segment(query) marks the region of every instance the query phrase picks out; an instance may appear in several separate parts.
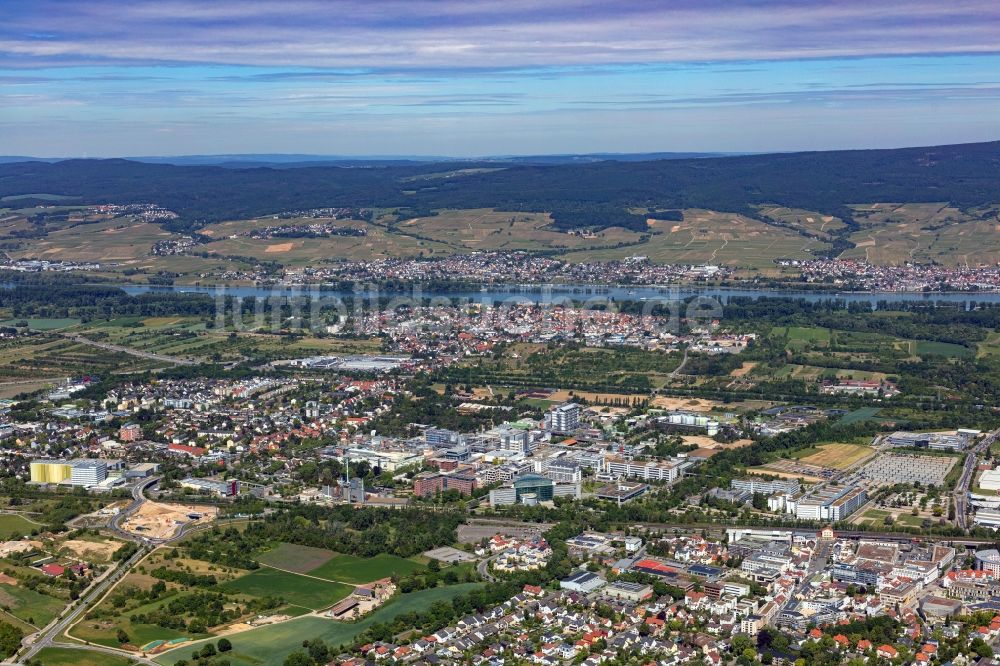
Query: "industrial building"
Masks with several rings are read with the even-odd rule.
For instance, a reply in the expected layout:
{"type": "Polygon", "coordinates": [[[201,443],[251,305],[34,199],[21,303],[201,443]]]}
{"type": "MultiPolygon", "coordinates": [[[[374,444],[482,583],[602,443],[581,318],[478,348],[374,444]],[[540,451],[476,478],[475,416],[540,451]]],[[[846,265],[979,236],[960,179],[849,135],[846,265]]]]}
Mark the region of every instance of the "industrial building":
{"type": "Polygon", "coordinates": [[[919,433],[898,431],[886,436],[884,442],[894,447],[921,448],[943,451],[962,451],[982,432],[978,430],[966,429],[960,429],[955,432],[939,432],[919,433]]]}
{"type": "Polygon", "coordinates": [[[108,478],[106,461],[94,459],[76,459],[74,460],[40,460],[32,461],[30,465],[30,482],[35,483],[62,483],[80,486],[96,486],[108,478]]]}
{"type": "Polygon", "coordinates": [[[580,571],[560,581],[560,588],[574,592],[589,593],[601,588],[607,582],[595,574],[587,571],[580,571]]]}
{"type": "Polygon", "coordinates": [[[188,477],[179,482],[181,487],[212,494],[222,497],[230,497],[238,495],[239,491],[239,480],[229,480],[221,481],[188,477]]]}
{"type": "Polygon", "coordinates": [[[637,603],[650,599],[653,595],[653,587],[648,584],[635,583],[624,581],[617,581],[610,584],[602,590],[602,594],[611,598],[637,603]]]}
{"type": "Polygon", "coordinates": [[[706,435],[710,437],[714,436],[718,433],[720,425],[718,421],[703,414],[697,414],[685,412],[672,412],[657,419],[657,424],[670,430],[681,430],[704,431],[706,435]]]}

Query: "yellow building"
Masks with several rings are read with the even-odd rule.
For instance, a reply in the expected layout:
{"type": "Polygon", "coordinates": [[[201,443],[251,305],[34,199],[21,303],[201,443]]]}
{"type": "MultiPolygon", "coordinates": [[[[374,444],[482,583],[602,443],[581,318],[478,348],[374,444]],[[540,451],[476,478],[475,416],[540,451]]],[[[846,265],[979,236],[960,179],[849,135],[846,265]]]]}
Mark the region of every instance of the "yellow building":
{"type": "Polygon", "coordinates": [[[55,460],[37,460],[30,463],[30,478],[31,482],[40,483],[60,483],[65,481],[71,477],[72,473],[72,465],[65,461],[55,460]]]}

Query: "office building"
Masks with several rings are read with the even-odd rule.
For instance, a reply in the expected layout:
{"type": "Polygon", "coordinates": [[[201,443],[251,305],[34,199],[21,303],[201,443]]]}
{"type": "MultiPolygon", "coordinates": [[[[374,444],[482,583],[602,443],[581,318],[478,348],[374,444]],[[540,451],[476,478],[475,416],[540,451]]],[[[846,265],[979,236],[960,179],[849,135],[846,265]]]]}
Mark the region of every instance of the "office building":
{"type": "Polygon", "coordinates": [[[547,415],[550,422],[550,429],[553,433],[560,434],[569,434],[578,428],[580,424],[580,406],[575,403],[569,402],[554,407],[547,415]]]}
{"type": "Polygon", "coordinates": [[[450,490],[456,490],[462,495],[466,496],[471,495],[476,486],[476,478],[474,474],[462,471],[447,473],[423,472],[414,477],[413,494],[419,497],[426,497],[450,490]]]}
{"type": "Polygon", "coordinates": [[[731,479],[730,486],[732,490],[742,491],[757,494],[771,495],[779,492],[794,495],[801,491],[801,484],[796,479],[785,479],[765,480],[761,478],[746,478],[744,479],[731,479]]]}

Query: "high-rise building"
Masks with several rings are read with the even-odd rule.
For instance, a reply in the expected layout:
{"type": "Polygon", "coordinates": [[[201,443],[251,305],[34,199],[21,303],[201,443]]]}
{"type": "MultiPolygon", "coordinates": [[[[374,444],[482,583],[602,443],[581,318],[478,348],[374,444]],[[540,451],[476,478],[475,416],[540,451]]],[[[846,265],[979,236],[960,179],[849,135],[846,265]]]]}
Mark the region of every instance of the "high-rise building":
{"type": "Polygon", "coordinates": [[[550,429],[553,433],[560,434],[568,434],[579,428],[580,422],[580,407],[577,403],[567,402],[553,408],[550,412],[550,429]]]}

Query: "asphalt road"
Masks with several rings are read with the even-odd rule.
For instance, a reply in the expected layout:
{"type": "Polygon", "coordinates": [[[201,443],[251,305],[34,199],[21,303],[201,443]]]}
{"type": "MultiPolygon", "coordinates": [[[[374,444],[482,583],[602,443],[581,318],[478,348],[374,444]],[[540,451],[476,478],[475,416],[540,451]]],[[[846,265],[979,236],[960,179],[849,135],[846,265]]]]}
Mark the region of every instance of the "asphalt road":
{"type": "MultiPolygon", "coordinates": [[[[20,661],[25,662],[32,658],[42,649],[55,646],[85,649],[89,646],[78,643],[55,643],[55,639],[63,634],[89,607],[93,603],[100,599],[109,588],[123,576],[139,561],[146,555],[147,551],[141,547],[130,558],[108,573],[94,585],[77,601],[75,606],[41,632],[22,655],[20,661]]],[[[125,652],[114,651],[115,653],[125,655],[125,652]]],[[[108,648],[101,651],[113,651],[108,648]]],[[[143,663],[154,663],[149,660],[143,663]]]]}
{"type": "Polygon", "coordinates": [[[1000,435],[1000,429],[989,433],[981,442],[968,452],[959,481],[953,493],[956,521],[957,526],[964,530],[968,529],[967,513],[968,509],[968,495],[971,482],[974,476],[976,466],[980,455],[992,445],[1000,435]]]}

